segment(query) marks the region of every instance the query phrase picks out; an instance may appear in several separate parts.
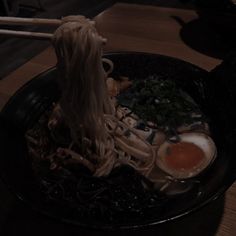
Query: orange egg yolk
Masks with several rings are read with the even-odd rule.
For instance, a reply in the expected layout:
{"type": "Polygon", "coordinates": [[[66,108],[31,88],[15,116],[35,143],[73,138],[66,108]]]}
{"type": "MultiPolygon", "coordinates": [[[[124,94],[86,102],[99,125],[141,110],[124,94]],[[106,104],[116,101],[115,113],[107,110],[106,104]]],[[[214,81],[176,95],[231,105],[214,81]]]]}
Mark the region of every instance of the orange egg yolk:
{"type": "Polygon", "coordinates": [[[173,144],[168,148],[167,149],[165,159],[165,161],[168,167],[175,170],[190,170],[199,165],[203,160],[205,156],[203,151],[196,145],[192,143],[186,142],[181,142],[173,144]]]}

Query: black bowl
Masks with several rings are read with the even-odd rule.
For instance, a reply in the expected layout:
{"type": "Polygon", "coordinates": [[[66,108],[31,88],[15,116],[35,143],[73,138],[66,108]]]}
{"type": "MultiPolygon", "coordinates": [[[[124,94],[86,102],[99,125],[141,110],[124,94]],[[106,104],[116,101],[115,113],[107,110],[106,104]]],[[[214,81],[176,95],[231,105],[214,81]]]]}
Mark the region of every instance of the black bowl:
{"type": "Polygon", "coordinates": [[[179,197],[173,199],[160,211],[151,209],[148,214],[138,217],[130,218],[124,221],[111,221],[107,222],[97,218],[83,217],[72,214],[68,210],[59,208],[55,205],[45,203],[41,192],[38,187],[32,170],[30,161],[28,157],[26,144],[24,136],[26,130],[31,127],[50,106],[53,102],[57,101],[60,96],[60,92],[57,86],[56,80],[58,71],[54,68],[38,76],[21,88],[10,100],[1,112],[0,134],[1,142],[1,154],[0,163],[1,175],[5,182],[16,195],[35,210],[46,215],[62,221],[68,223],[89,228],[104,229],[124,229],[139,228],[158,224],[179,218],[197,210],[216,199],[229,188],[236,178],[236,160],[234,157],[234,144],[235,128],[234,121],[236,117],[232,109],[231,99],[226,106],[225,104],[228,94],[224,92],[223,83],[217,80],[213,81],[207,72],[189,63],[173,58],[160,55],[128,52],[130,53],[112,53],[104,56],[113,61],[115,66],[113,74],[114,77],[121,75],[130,77],[132,79],[141,79],[154,74],[165,79],[175,80],[178,85],[185,91],[190,94],[199,105],[208,118],[213,138],[217,146],[218,154],[216,159],[212,166],[204,173],[198,177],[200,184],[192,191],[179,197]],[[223,94],[224,100],[220,98],[219,94],[223,94]]]}

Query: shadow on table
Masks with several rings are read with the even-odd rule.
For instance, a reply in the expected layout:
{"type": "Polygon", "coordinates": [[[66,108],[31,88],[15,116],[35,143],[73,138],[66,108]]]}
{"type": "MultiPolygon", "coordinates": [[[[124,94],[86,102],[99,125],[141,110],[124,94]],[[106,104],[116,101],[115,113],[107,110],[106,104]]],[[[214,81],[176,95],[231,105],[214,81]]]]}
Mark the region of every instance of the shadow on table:
{"type": "Polygon", "coordinates": [[[155,236],[159,235],[164,236],[173,236],[177,235],[186,236],[215,236],[222,217],[224,209],[224,197],[221,197],[202,209],[184,218],[172,222],[147,229],[130,231],[110,231],[106,232],[96,231],[90,231],[83,229],[79,229],[73,226],[66,225],[44,217],[26,209],[22,205],[18,205],[11,213],[1,228],[0,235],[7,236],[13,236],[18,235],[31,236],[54,235],[61,236],[67,235],[71,236],[75,235],[90,236],[145,236],[155,236]]]}
{"type": "Polygon", "coordinates": [[[182,19],[176,16],[172,16],[182,27],[179,33],[181,38],[186,45],[197,51],[201,53],[215,58],[224,59],[226,55],[230,52],[233,47],[235,47],[236,35],[234,32],[222,27],[217,27],[217,25],[212,25],[204,20],[200,18],[186,23],[182,21],[182,19]]]}

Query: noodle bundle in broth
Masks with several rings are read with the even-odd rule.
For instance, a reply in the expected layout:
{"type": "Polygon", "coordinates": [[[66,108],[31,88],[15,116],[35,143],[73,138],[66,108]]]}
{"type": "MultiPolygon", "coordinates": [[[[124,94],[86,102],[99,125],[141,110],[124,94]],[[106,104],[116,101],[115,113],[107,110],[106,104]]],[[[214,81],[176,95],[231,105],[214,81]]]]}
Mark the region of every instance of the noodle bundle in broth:
{"type": "Polygon", "coordinates": [[[110,148],[115,145],[105,129],[104,122],[104,114],[112,114],[113,110],[112,105],[107,93],[105,78],[105,73],[102,64],[102,48],[104,40],[97,32],[91,21],[82,17],[77,19],[79,21],[65,23],[57,29],[54,35],[53,42],[58,60],[58,67],[61,74],[59,78],[59,83],[62,90],[62,96],[59,103],[62,115],[69,127],[73,142],[78,145],[82,145],[83,156],[87,155],[86,149],[95,149],[95,155],[97,154],[103,162],[114,159],[114,151],[110,148]]]}
{"type": "Polygon", "coordinates": [[[93,22],[81,16],[65,18],[65,22],[55,32],[52,42],[54,46],[58,61],[57,66],[59,72],[58,83],[61,89],[61,97],[43,121],[43,126],[47,125],[47,132],[40,134],[48,137],[42,142],[37,141],[34,133],[39,129],[33,128],[27,132],[30,154],[35,158],[38,149],[43,150],[37,157],[42,160],[47,160],[50,164],[49,170],[68,169],[72,166],[84,166],[93,177],[105,177],[110,175],[114,169],[124,166],[129,166],[153,185],[143,184],[143,188],[147,189],[151,186],[167,194],[187,191],[189,187],[183,189],[182,182],[198,175],[210,165],[216,156],[216,147],[210,136],[210,131],[206,119],[193,99],[171,81],[153,76],[139,80],[130,80],[126,77],[110,78],[103,66],[104,61],[113,67],[112,62],[103,58],[103,49],[106,39],[99,35],[93,22]],[[32,140],[36,143],[37,149],[32,144],[32,140]]]}
{"type": "Polygon", "coordinates": [[[136,133],[135,130],[119,120],[115,113],[117,109],[114,99],[110,98],[106,83],[106,74],[103,68],[102,51],[104,40],[97,32],[93,24],[88,19],[82,18],[79,21],[66,23],[57,29],[54,35],[53,42],[58,59],[58,67],[61,73],[59,83],[62,89],[62,96],[59,103],[61,114],[69,127],[73,144],[83,147],[80,149],[81,159],[88,155],[88,160],[96,162],[94,166],[95,176],[100,176],[109,174],[113,167],[122,163],[129,164],[143,173],[147,173],[154,162],[154,150],[152,150],[152,146],[136,133]],[[136,138],[142,142],[146,149],[147,153],[141,152],[136,152],[132,150],[121,155],[118,154],[126,144],[122,138],[124,130],[129,130],[136,138]],[[133,161],[131,155],[132,153],[135,159],[133,161]]]}

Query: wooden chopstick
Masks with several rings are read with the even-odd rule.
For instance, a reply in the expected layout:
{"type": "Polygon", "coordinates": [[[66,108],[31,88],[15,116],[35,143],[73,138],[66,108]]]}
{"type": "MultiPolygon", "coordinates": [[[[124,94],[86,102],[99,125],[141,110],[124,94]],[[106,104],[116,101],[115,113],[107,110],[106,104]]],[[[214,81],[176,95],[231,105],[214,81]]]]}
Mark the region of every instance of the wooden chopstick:
{"type": "MultiPolygon", "coordinates": [[[[25,31],[20,31],[10,30],[0,29],[0,35],[3,35],[13,37],[26,38],[30,39],[47,40],[51,40],[54,34],[50,33],[35,32],[25,31]]],[[[102,38],[103,45],[107,43],[107,39],[106,38],[102,38]]]]}
{"type": "Polygon", "coordinates": [[[0,17],[0,24],[7,25],[45,25],[56,26],[60,26],[62,24],[62,20],[58,19],[52,19],[34,18],[30,18],[12,17],[0,17]]]}
{"type": "Polygon", "coordinates": [[[22,31],[6,30],[0,29],[0,35],[11,36],[23,38],[35,39],[44,40],[51,40],[52,36],[54,35],[49,33],[34,32],[22,31]]]}

